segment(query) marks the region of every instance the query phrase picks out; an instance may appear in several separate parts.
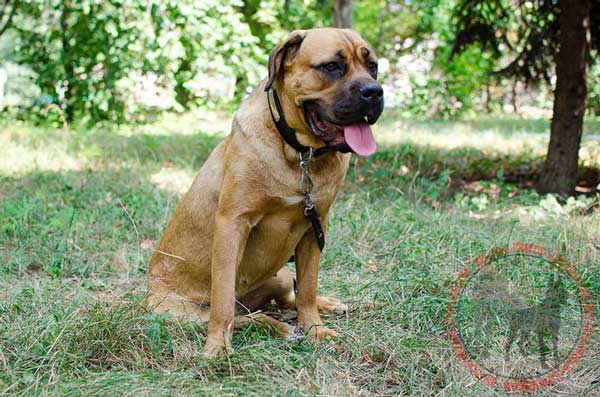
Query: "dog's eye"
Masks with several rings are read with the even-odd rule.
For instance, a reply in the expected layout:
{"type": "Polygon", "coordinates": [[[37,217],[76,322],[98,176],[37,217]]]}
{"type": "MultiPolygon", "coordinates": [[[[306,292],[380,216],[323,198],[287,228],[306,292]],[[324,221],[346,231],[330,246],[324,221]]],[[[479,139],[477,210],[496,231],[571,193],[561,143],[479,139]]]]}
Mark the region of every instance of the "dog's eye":
{"type": "Polygon", "coordinates": [[[338,67],[337,63],[331,62],[332,63],[328,63],[325,67],[326,70],[330,72],[334,72],[338,70],[339,70],[339,65],[338,67]]]}
{"type": "Polygon", "coordinates": [[[378,66],[377,62],[371,61],[369,61],[367,65],[368,68],[371,73],[376,76],[378,72],[378,66]]]}
{"type": "Polygon", "coordinates": [[[336,62],[330,62],[326,64],[323,67],[326,71],[332,73],[341,70],[339,66],[336,62]]]}

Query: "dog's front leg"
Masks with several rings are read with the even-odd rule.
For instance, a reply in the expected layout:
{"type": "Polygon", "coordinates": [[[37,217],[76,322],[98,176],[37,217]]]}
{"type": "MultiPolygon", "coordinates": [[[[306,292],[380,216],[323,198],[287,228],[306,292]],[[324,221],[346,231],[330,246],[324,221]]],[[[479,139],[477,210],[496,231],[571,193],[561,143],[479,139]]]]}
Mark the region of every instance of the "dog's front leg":
{"type": "Polygon", "coordinates": [[[216,216],[212,254],[211,273],[211,290],[210,313],[206,343],[204,349],[204,354],[210,357],[215,356],[223,348],[230,352],[233,329],[235,306],[235,288],[237,271],[246,243],[250,229],[250,220],[245,216],[219,212],[216,216]]]}
{"type": "Polygon", "coordinates": [[[308,334],[311,339],[320,339],[338,336],[338,333],[324,326],[318,310],[317,299],[318,276],[320,256],[320,250],[312,228],[305,233],[297,247],[295,253],[296,262],[297,284],[296,305],[298,316],[298,325],[308,334]]]}

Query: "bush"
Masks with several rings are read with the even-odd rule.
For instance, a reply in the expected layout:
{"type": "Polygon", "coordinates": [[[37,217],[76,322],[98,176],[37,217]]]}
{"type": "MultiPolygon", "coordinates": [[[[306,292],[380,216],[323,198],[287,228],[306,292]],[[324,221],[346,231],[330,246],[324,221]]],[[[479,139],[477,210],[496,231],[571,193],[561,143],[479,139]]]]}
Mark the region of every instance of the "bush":
{"type": "Polygon", "coordinates": [[[15,53],[18,63],[29,66],[35,74],[35,81],[43,93],[35,105],[39,107],[52,103],[59,105],[69,120],[86,116],[94,120],[122,121],[130,111],[137,111],[144,107],[132,107],[139,99],[139,93],[145,81],[151,80],[153,90],[164,97],[160,103],[148,103],[149,107],[175,108],[199,101],[206,96],[202,89],[189,84],[197,79],[215,74],[232,77],[239,96],[249,84],[254,84],[260,79],[261,65],[266,59],[266,53],[256,45],[258,40],[250,34],[248,25],[242,21],[242,15],[235,9],[242,3],[234,2],[207,1],[149,2],[141,0],[74,1],[66,0],[31,0],[21,3],[13,24],[17,34],[15,53]]]}

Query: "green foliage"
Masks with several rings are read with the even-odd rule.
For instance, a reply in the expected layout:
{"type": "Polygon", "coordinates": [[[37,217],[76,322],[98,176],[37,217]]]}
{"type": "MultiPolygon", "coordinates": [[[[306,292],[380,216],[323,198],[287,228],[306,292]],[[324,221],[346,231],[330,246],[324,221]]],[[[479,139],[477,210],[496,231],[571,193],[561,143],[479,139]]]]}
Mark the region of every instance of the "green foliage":
{"type": "Polygon", "coordinates": [[[139,0],[80,1],[60,0],[31,0],[22,2],[13,24],[18,35],[15,51],[21,64],[28,65],[36,73],[36,82],[43,92],[39,105],[58,104],[70,120],[76,117],[88,116],[93,120],[122,120],[131,109],[126,108],[138,87],[141,78],[148,75],[158,76],[157,85],[166,89],[175,89],[180,104],[185,106],[197,98],[188,84],[201,75],[219,74],[232,77],[237,83],[238,95],[248,85],[255,84],[261,76],[260,64],[265,61],[265,53],[257,45],[257,39],[249,33],[248,27],[234,7],[242,4],[237,2],[222,3],[218,1],[164,1],[150,2],[139,0]]]}
{"type": "Polygon", "coordinates": [[[429,64],[427,68],[410,75],[410,83],[412,91],[412,96],[406,103],[407,109],[412,115],[448,118],[458,116],[478,105],[473,100],[491,81],[491,73],[497,61],[493,57],[474,46],[470,46],[460,55],[452,57],[452,44],[455,38],[454,28],[452,24],[452,12],[455,1],[424,1],[418,2],[421,6],[415,18],[416,28],[409,37],[411,41],[416,43],[412,51],[415,56],[428,60],[429,64]]]}
{"type": "MultiPolygon", "coordinates": [[[[19,3],[11,39],[0,43],[16,43],[13,51],[2,51],[25,69],[20,73],[35,82],[35,90],[24,91],[21,96],[34,99],[19,105],[44,111],[40,115],[60,123],[77,119],[122,121],[163,110],[178,110],[200,104],[216,104],[230,101],[230,89],[214,87],[232,86],[234,98],[239,99],[266,74],[264,67],[268,53],[290,30],[330,25],[332,3],[327,0],[310,1],[296,0],[171,1],[113,0],[102,2],[91,0],[26,0],[19,3]],[[162,100],[160,104],[139,99],[148,84],[162,100]]],[[[413,50],[420,41],[428,39],[435,31],[448,30],[449,5],[438,0],[423,0],[408,2],[377,1],[355,3],[355,25],[381,56],[391,60],[391,73],[403,73],[402,67],[393,63],[399,54],[413,50]]],[[[449,51],[443,48],[436,56],[428,73],[422,78],[411,79],[413,94],[407,101],[408,110],[421,114],[452,116],[470,107],[469,93],[484,82],[487,65],[477,52],[449,64],[445,61],[449,51]]],[[[449,40],[447,31],[439,37],[440,47],[447,46],[449,40]]],[[[21,89],[15,86],[13,77],[11,91],[18,95],[21,89]]]]}
{"type": "MultiPolygon", "coordinates": [[[[176,90],[181,103],[185,106],[193,93],[187,83],[203,75],[207,76],[214,75],[229,76],[235,78],[238,97],[242,95],[247,87],[256,85],[265,72],[262,67],[266,60],[266,52],[258,46],[259,39],[252,35],[248,25],[242,21],[242,17],[235,7],[241,7],[243,1],[230,1],[225,5],[218,1],[207,2],[190,0],[186,2],[169,2],[166,8],[166,17],[160,19],[161,29],[170,29],[166,39],[181,51],[171,69],[172,79],[176,81],[176,90]]],[[[163,52],[160,64],[168,65],[172,58],[171,54],[163,52]]],[[[164,71],[159,68],[154,70],[157,74],[165,75],[164,71]]]]}
{"type": "Polygon", "coordinates": [[[363,34],[364,38],[372,44],[379,55],[384,57],[397,56],[399,48],[403,48],[405,40],[414,36],[417,26],[419,20],[417,15],[413,13],[415,7],[406,5],[402,2],[392,2],[388,0],[377,0],[375,1],[358,1],[355,5],[355,28],[363,34]]]}
{"type": "MultiPolygon", "coordinates": [[[[587,107],[592,115],[600,116],[600,84],[597,82],[600,81],[600,62],[596,61],[591,65],[588,78],[588,90],[587,107]]],[[[599,54],[596,52],[596,56],[599,54]]]]}
{"type": "Polygon", "coordinates": [[[559,2],[545,1],[534,2],[530,1],[514,3],[508,0],[459,0],[453,10],[453,26],[456,30],[456,36],[452,46],[452,55],[465,51],[472,44],[480,46],[483,50],[491,52],[497,57],[504,53],[510,53],[511,61],[498,72],[503,75],[517,78],[533,84],[543,81],[550,83],[554,62],[559,49],[558,36],[559,25],[558,18],[560,7],[559,2]]]}
{"type": "Polygon", "coordinates": [[[261,46],[267,52],[277,44],[278,44],[285,35],[293,30],[300,29],[309,29],[319,27],[331,26],[331,5],[329,1],[320,0],[316,1],[292,0],[244,0],[239,8],[244,16],[244,20],[249,26],[252,34],[258,38],[261,46]]]}
{"type": "MultiPolygon", "coordinates": [[[[146,119],[163,110],[182,110],[200,105],[218,106],[239,100],[266,75],[265,65],[269,51],[291,31],[331,25],[332,0],[184,0],[175,2],[167,0],[148,1],[142,0],[21,0],[11,27],[0,39],[0,65],[10,74],[4,106],[36,110],[30,113],[59,124],[76,119],[120,121],[146,119]]],[[[386,89],[386,103],[400,106],[412,115],[445,118],[468,114],[471,109],[489,108],[477,98],[490,83],[499,93],[497,100],[505,90],[492,72],[513,59],[501,59],[491,51],[472,45],[455,31],[456,24],[464,20],[465,4],[471,5],[480,27],[492,25],[505,33],[517,31],[539,10],[520,6],[514,15],[503,14],[501,18],[493,19],[496,11],[490,4],[506,11],[512,4],[504,0],[477,2],[469,0],[405,0],[355,1],[355,27],[374,47],[387,66],[381,77],[392,87],[401,87],[396,91],[386,89]],[[460,41],[461,47],[452,47],[460,41]]],[[[599,108],[597,86],[590,84],[589,108],[597,114],[599,108]]],[[[487,34],[493,49],[504,42],[487,34]]],[[[512,43],[517,49],[526,46],[531,37],[524,41],[512,43]]],[[[590,82],[598,75],[598,66],[592,69],[590,82]]],[[[542,11],[551,16],[554,9],[545,7],[542,11]]],[[[551,74],[551,68],[541,68],[551,74]]]]}
{"type": "MultiPolygon", "coordinates": [[[[448,61],[450,51],[448,46],[443,45],[439,47],[437,56],[434,63],[435,67],[441,70],[441,74],[440,79],[430,82],[445,88],[447,95],[451,98],[439,98],[440,105],[446,107],[440,109],[440,114],[448,116],[454,116],[460,111],[464,111],[473,107],[473,97],[477,95],[486,85],[489,85],[492,79],[490,75],[495,64],[495,60],[488,54],[482,52],[479,48],[471,47],[458,56],[453,58],[450,62],[448,61]]],[[[430,101],[434,101],[437,99],[430,97],[430,101]]],[[[447,36],[442,38],[442,40],[448,40],[447,36]]]]}

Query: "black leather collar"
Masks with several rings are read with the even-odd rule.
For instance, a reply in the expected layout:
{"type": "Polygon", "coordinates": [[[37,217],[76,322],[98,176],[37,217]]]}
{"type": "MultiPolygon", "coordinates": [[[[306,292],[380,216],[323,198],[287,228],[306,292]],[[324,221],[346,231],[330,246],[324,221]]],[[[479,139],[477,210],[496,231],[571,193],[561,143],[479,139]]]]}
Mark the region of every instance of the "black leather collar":
{"type": "MultiPolygon", "coordinates": [[[[269,88],[267,91],[269,109],[276,128],[284,141],[302,155],[304,156],[312,149],[309,147],[301,144],[297,139],[295,131],[287,124],[277,92],[274,88],[269,88]]],[[[348,152],[352,150],[345,144],[333,146],[327,145],[313,150],[312,157],[318,157],[333,151],[348,152]]]]}
{"type": "Polygon", "coordinates": [[[299,153],[300,166],[302,170],[301,188],[305,198],[305,202],[304,215],[311,223],[320,251],[323,251],[325,244],[325,236],[317,210],[316,205],[311,197],[311,193],[313,186],[312,181],[308,172],[308,168],[311,158],[320,156],[333,151],[342,151],[346,145],[334,146],[326,146],[316,149],[303,145],[297,140],[295,131],[287,124],[277,93],[272,87],[267,92],[270,112],[276,128],[284,141],[299,153]],[[309,186],[304,186],[306,182],[309,186]]]}

